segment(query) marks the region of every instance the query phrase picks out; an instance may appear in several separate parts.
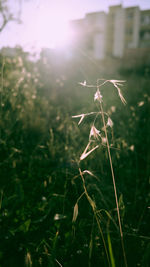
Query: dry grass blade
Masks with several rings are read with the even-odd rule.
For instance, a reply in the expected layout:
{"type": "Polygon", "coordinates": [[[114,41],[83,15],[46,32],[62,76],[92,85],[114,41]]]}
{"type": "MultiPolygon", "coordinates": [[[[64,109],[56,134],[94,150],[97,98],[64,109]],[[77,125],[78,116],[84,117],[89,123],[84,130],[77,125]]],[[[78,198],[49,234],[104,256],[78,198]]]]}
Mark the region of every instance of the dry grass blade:
{"type": "Polygon", "coordinates": [[[83,81],[85,82],[79,82],[80,85],[84,86],[88,85],[86,83],[86,80],[83,81]]]}
{"type": "Polygon", "coordinates": [[[78,216],[78,204],[76,203],[74,207],[74,210],[72,222],[75,222],[78,216]]]}
{"type": "Polygon", "coordinates": [[[120,89],[119,86],[123,86],[124,85],[120,83],[125,82],[124,80],[109,80],[109,82],[113,84],[115,88],[117,88],[119,96],[121,100],[124,105],[128,103],[126,101],[122,94],[120,89]]]}
{"type": "Polygon", "coordinates": [[[84,159],[96,149],[100,146],[98,145],[89,151],[87,153],[88,147],[89,149],[90,142],[89,142],[86,148],[82,154],[80,158],[80,160],[83,160],[84,159]]]}
{"type": "Polygon", "coordinates": [[[55,260],[60,267],[63,267],[57,259],[55,259],[55,260]]]}
{"type": "Polygon", "coordinates": [[[127,103],[121,92],[120,88],[116,85],[113,85],[117,88],[119,96],[123,104],[126,105],[127,103]]]}
{"type": "Polygon", "coordinates": [[[121,83],[126,82],[125,80],[108,80],[113,83],[117,83],[119,86],[119,84],[122,85],[121,83]]]}
{"type": "Polygon", "coordinates": [[[85,114],[82,114],[78,115],[72,116],[72,118],[80,118],[80,121],[79,119],[78,125],[80,125],[83,120],[85,116],[85,114]]]}
{"type": "Polygon", "coordinates": [[[32,265],[32,261],[30,252],[27,252],[25,256],[25,262],[26,266],[31,267],[32,265]]]}
{"type": "Polygon", "coordinates": [[[96,178],[97,178],[91,171],[85,170],[81,173],[85,174],[86,173],[96,178]]]}

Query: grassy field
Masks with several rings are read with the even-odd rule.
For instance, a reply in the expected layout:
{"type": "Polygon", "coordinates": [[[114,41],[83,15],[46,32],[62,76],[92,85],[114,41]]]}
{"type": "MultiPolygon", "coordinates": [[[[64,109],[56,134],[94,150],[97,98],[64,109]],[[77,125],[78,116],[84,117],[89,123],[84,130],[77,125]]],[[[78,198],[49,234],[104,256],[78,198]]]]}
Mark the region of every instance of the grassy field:
{"type": "MultiPolygon", "coordinates": [[[[85,160],[78,162],[88,142],[90,130],[93,122],[93,117],[86,117],[79,126],[77,118],[72,118],[72,116],[90,112],[97,112],[98,107],[94,99],[95,89],[82,86],[78,83],[86,80],[87,84],[94,85],[99,78],[127,81],[121,89],[128,104],[124,106],[120,100],[117,92],[111,83],[105,84],[101,90],[103,97],[103,110],[109,114],[114,126],[108,129],[108,136],[111,147],[111,153],[116,182],[121,220],[123,231],[125,252],[128,266],[135,266],[148,267],[150,259],[149,211],[150,207],[149,201],[150,197],[149,188],[150,162],[150,79],[149,73],[150,69],[146,67],[130,70],[123,68],[117,71],[105,67],[98,62],[79,60],[65,63],[60,60],[53,60],[42,57],[36,62],[30,62],[23,51],[18,51],[18,55],[14,58],[0,57],[1,80],[0,85],[0,178],[0,267],[41,266],[53,266],[74,267],[79,265],[83,267],[112,266],[125,266],[121,243],[114,192],[108,155],[105,143],[100,142],[99,148],[93,151],[85,160]],[[87,170],[84,174],[84,183],[78,169],[87,170]]],[[[102,120],[97,120],[96,129],[103,129],[102,120]]],[[[101,130],[103,139],[105,133],[101,130]]]]}

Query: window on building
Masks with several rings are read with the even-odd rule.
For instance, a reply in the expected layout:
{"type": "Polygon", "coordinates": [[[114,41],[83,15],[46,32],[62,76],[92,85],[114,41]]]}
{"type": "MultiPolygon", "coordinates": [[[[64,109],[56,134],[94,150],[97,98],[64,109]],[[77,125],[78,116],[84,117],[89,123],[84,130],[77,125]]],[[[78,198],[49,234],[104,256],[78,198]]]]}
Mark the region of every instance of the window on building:
{"type": "Polygon", "coordinates": [[[149,40],[150,38],[150,31],[148,31],[144,33],[143,39],[145,40],[149,40]]]}
{"type": "Polygon", "coordinates": [[[144,33],[142,30],[140,33],[140,39],[143,39],[144,33]]]}
{"type": "Polygon", "coordinates": [[[150,31],[141,31],[140,34],[140,39],[144,41],[150,40],[150,31]]]}
{"type": "Polygon", "coordinates": [[[131,11],[127,13],[127,19],[131,20],[133,17],[133,12],[131,11]]]}
{"type": "Polygon", "coordinates": [[[141,20],[141,24],[144,25],[150,25],[150,15],[142,15],[141,20]]]}

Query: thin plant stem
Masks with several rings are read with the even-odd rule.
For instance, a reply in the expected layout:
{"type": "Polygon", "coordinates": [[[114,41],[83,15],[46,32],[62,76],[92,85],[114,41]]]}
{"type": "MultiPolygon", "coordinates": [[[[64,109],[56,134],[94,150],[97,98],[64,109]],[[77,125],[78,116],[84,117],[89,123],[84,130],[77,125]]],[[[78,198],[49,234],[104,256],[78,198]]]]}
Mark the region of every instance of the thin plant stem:
{"type": "Polygon", "coordinates": [[[126,255],[125,250],[123,236],[122,226],[121,223],[119,207],[117,193],[116,187],[115,178],[113,167],[111,154],[110,152],[110,148],[108,138],[106,127],[106,125],[104,115],[102,103],[100,101],[100,107],[104,129],[106,139],[108,155],[110,164],[111,172],[113,181],[114,191],[115,196],[116,204],[118,219],[119,226],[121,239],[122,248],[123,252],[124,262],[126,267],[128,266],[127,263],[126,255]]]}
{"type": "MultiPolygon", "coordinates": [[[[1,79],[0,94],[0,107],[1,121],[2,119],[2,97],[3,91],[4,77],[4,65],[5,61],[4,63],[4,57],[2,61],[1,74],[1,79]]],[[[1,138],[1,128],[0,130],[0,140],[1,138]]]]}
{"type": "Polygon", "coordinates": [[[108,261],[109,267],[110,265],[111,267],[110,262],[107,249],[106,244],[103,233],[101,227],[98,216],[97,217],[96,206],[94,202],[89,195],[86,188],[85,181],[83,175],[83,174],[80,168],[79,167],[79,172],[82,180],[83,186],[87,199],[89,202],[91,206],[96,220],[98,227],[99,231],[101,235],[105,250],[106,256],[108,261]]]}

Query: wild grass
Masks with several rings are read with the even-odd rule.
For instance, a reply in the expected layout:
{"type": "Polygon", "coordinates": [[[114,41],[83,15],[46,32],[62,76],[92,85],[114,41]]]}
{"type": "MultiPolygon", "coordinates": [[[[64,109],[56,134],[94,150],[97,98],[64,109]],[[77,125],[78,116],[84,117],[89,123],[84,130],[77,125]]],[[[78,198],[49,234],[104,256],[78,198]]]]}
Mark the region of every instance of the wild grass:
{"type": "Polygon", "coordinates": [[[15,57],[0,58],[0,75],[2,92],[0,130],[1,128],[0,145],[0,252],[0,263],[3,267],[22,266],[61,266],[65,267],[88,266],[124,266],[120,237],[120,233],[106,138],[102,114],[104,118],[115,177],[119,209],[126,254],[129,266],[148,266],[149,258],[149,220],[148,216],[149,206],[149,161],[150,155],[148,150],[150,133],[149,122],[149,76],[120,77],[115,73],[116,80],[107,81],[98,91],[97,86],[106,81],[100,79],[94,88],[78,85],[78,81],[88,80],[84,85],[93,85],[93,81],[99,77],[99,69],[95,69],[83,62],[82,65],[72,62],[60,65],[50,62],[46,65],[42,55],[38,62],[29,62],[26,53],[19,51],[15,57]],[[118,84],[118,80],[127,80],[125,95],[128,105],[123,107],[117,96],[120,93],[117,88],[113,91],[113,82],[121,89],[118,84]],[[77,119],[71,119],[72,114],[81,114],[77,119]],[[103,112],[101,109],[99,101],[102,101],[103,112]],[[78,126],[75,120],[81,121],[78,126]],[[83,68],[86,78],[83,73],[83,68]]]}
{"type": "MultiPolygon", "coordinates": [[[[92,112],[73,116],[73,118],[80,118],[78,125],[80,125],[83,120],[84,120],[85,116],[93,115],[94,113],[95,117],[90,130],[89,139],[89,141],[84,151],[80,157],[80,161],[85,159],[88,156],[103,143],[103,140],[105,140],[107,149],[110,166],[112,178],[114,189],[114,193],[115,197],[117,214],[121,240],[122,249],[123,253],[124,261],[125,266],[127,267],[127,262],[124,244],[122,227],[120,214],[119,207],[119,203],[117,193],[115,178],[112,160],[109,141],[107,132],[109,127],[113,127],[113,123],[111,119],[108,114],[103,111],[103,97],[101,91],[100,91],[102,86],[104,86],[107,82],[112,83],[115,88],[117,88],[118,94],[123,104],[126,104],[126,101],[123,96],[119,87],[121,86],[124,81],[118,80],[106,80],[102,82],[101,83],[101,79],[97,79],[97,85],[87,85],[86,81],[82,82],[84,83],[78,83],[84,87],[95,89],[96,87],[96,91],[94,97],[94,101],[98,101],[99,111],[97,112],[92,112]],[[96,120],[100,114],[103,125],[102,130],[98,130],[95,126],[96,120]],[[90,147],[92,143],[95,143],[95,140],[98,141],[99,144],[95,146],[91,149],[89,150],[90,147]],[[104,116],[108,117],[107,118],[107,122],[106,123],[105,118],[104,116]],[[104,132],[104,135],[101,133],[104,132]]],[[[87,170],[82,172],[80,168],[79,167],[79,172],[82,179],[83,184],[84,192],[93,210],[94,215],[97,222],[100,233],[103,241],[107,259],[108,261],[109,266],[110,266],[110,259],[111,261],[111,266],[115,266],[110,237],[109,232],[108,234],[108,238],[109,256],[108,254],[108,250],[106,244],[101,227],[99,218],[98,218],[97,214],[97,210],[95,202],[92,200],[88,193],[85,185],[84,174],[86,172],[90,175],[94,176],[91,171],[87,170]]],[[[74,209],[73,221],[75,221],[77,217],[78,213],[78,203],[76,203],[74,209]]]]}

